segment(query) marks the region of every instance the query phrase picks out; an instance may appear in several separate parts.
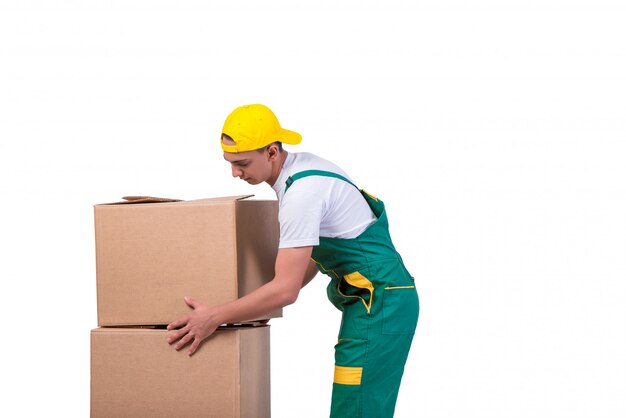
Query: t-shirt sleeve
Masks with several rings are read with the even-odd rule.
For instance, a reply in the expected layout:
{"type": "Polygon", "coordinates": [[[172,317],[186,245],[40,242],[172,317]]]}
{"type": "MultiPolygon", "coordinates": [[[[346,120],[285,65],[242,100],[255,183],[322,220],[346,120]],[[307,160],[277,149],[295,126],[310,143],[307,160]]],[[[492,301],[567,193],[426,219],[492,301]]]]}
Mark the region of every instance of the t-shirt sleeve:
{"type": "Polygon", "coordinates": [[[299,187],[304,185],[306,179],[300,179],[298,183],[293,185],[285,195],[280,205],[279,212],[280,234],[279,248],[288,248],[319,245],[319,240],[320,226],[326,204],[322,196],[318,196],[306,187],[299,187]]]}

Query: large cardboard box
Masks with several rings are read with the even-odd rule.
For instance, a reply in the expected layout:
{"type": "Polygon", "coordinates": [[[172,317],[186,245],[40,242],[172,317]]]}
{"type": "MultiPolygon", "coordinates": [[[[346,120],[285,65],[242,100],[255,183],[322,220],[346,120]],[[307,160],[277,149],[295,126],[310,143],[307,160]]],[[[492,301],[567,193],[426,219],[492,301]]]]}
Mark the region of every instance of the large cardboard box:
{"type": "MultiPolygon", "coordinates": [[[[186,201],[155,202],[149,199],[113,204],[102,204],[94,206],[96,251],[98,326],[164,325],[181,318],[190,311],[182,298],[189,296],[209,305],[216,305],[235,300],[273,279],[279,234],[277,201],[261,200],[246,200],[246,195],[186,201]]],[[[280,309],[250,320],[280,317],[282,313],[280,309]]]]}
{"type": "Polygon", "coordinates": [[[220,329],[205,341],[194,355],[189,357],[184,349],[177,351],[167,343],[168,331],[163,330],[128,328],[99,328],[91,331],[91,418],[160,418],[210,417],[215,418],[270,418],[270,377],[269,326],[255,327],[234,327],[230,329],[220,329]]]}

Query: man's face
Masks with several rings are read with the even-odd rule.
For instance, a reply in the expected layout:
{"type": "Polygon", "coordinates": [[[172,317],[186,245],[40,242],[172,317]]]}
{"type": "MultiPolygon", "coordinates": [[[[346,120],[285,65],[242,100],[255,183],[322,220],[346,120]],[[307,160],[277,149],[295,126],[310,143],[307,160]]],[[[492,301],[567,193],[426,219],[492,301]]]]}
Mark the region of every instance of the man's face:
{"type": "Polygon", "coordinates": [[[256,150],[237,153],[224,152],[224,159],[231,164],[232,175],[246,181],[251,184],[256,185],[268,180],[271,175],[271,170],[272,166],[270,161],[270,157],[266,149],[261,152],[256,150]]]}

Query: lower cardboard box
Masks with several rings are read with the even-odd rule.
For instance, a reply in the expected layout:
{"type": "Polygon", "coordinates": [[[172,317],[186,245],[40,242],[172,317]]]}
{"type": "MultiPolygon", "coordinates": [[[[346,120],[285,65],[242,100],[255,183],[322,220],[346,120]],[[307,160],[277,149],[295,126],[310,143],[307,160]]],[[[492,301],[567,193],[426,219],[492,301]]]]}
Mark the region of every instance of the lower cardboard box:
{"type": "Polygon", "coordinates": [[[98,328],[91,331],[91,418],[116,417],[151,418],[166,417],[263,418],[270,417],[270,371],[269,326],[220,328],[200,346],[193,356],[189,357],[186,352],[186,347],[178,351],[167,343],[167,336],[172,332],[162,329],[118,328],[98,328]]]}

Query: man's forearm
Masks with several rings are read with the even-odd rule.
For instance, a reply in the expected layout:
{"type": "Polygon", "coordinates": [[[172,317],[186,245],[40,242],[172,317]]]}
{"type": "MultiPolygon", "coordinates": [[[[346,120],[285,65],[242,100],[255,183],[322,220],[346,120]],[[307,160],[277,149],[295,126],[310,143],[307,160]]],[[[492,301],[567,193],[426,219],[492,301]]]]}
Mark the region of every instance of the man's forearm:
{"type": "Polygon", "coordinates": [[[237,323],[262,318],[274,310],[288,305],[294,302],[297,296],[296,292],[275,279],[268,283],[248,294],[234,301],[218,306],[214,308],[214,321],[219,324],[230,323],[237,323]]]}

